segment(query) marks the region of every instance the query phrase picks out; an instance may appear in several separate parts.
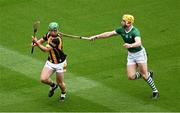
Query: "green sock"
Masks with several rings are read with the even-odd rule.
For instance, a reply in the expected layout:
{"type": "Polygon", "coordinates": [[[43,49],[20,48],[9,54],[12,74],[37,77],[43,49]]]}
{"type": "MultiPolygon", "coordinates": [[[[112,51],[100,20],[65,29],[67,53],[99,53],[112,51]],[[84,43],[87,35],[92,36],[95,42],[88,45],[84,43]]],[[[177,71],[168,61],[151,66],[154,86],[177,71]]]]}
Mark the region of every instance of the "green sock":
{"type": "Polygon", "coordinates": [[[136,72],[135,75],[135,79],[137,79],[141,78],[142,75],[138,72],[136,72]]]}
{"type": "Polygon", "coordinates": [[[150,87],[152,88],[153,92],[158,92],[157,88],[156,87],[152,78],[151,77],[150,75],[147,80],[146,80],[150,87]]]}

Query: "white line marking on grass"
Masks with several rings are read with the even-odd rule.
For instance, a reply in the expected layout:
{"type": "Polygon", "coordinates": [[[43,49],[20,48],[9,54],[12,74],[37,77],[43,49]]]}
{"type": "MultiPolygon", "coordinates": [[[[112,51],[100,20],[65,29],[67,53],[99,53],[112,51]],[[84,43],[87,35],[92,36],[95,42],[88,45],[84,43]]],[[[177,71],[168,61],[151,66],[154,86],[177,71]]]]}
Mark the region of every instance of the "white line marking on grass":
{"type": "MultiPolygon", "coordinates": [[[[145,103],[143,101],[129,95],[125,94],[122,92],[117,92],[117,91],[105,86],[102,84],[98,82],[88,79],[84,77],[78,77],[73,74],[74,73],[68,73],[68,71],[65,75],[66,83],[68,87],[68,91],[73,92],[78,92],[77,96],[80,96],[80,98],[83,98],[99,104],[105,106],[113,111],[123,111],[123,107],[125,109],[129,108],[131,110],[132,108],[137,111],[164,111],[168,111],[164,109],[154,105],[145,103]]],[[[32,78],[36,80],[39,80],[39,75],[44,63],[38,60],[11,50],[7,49],[4,47],[0,45],[0,65],[1,65],[9,69],[23,74],[30,78],[32,78]]],[[[1,74],[0,76],[4,76],[6,75],[1,74]]],[[[151,101],[153,100],[148,100],[151,101]]]]}
{"type": "Polygon", "coordinates": [[[158,103],[158,100],[151,100],[149,96],[149,103],[147,103],[147,102],[129,95],[122,92],[119,92],[115,90],[103,85],[104,84],[99,84],[98,86],[91,89],[83,90],[78,91],[78,96],[83,97],[89,96],[86,99],[98,104],[100,104],[107,107],[108,108],[113,110],[111,111],[126,111],[126,113],[128,108],[130,112],[131,111],[157,111],[155,112],[164,111],[169,111],[165,109],[158,106],[153,105],[152,103],[158,103]]]}
{"type": "Polygon", "coordinates": [[[0,65],[5,66],[3,67],[9,68],[9,69],[23,74],[26,75],[31,78],[38,79],[39,79],[39,74],[42,68],[43,64],[43,63],[36,59],[34,59],[30,57],[23,55],[22,55],[19,53],[5,48],[0,45],[0,65]]]}
{"type": "Polygon", "coordinates": [[[69,91],[72,92],[76,92],[82,90],[89,89],[95,87],[96,87],[100,84],[98,82],[88,79],[84,77],[74,77],[76,76],[72,73],[66,73],[65,78],[67,80],[65,80],[68,91],[69,93],[69,91]],[[67,77],[68,76],[70,77],[67,77]]]}
{"type": "MultiPolygon", "coordinates": [[[[43,67],[45,62],[40,61],[31,57],[24,55],[21,54],[12,50],[7,49],[4,47],[0,45],[0,65],[9,69],[13,71],[15,71],[25,75],[30,78],[32,78],[36,80],[39,80],[40,73],[43,67]]],[[[91,88],[96,86],[98,84],[93,82],[95,81],[92,81],[83,77],[79,77],[74,75],[74,74],[67,72],[65,74],[65,81],[68,87],[68,90],[75,92],[75,91],[83,89],[91,88]]],[[[5,75],[0,75],[0,76],[4,76],[5,75]]]]}

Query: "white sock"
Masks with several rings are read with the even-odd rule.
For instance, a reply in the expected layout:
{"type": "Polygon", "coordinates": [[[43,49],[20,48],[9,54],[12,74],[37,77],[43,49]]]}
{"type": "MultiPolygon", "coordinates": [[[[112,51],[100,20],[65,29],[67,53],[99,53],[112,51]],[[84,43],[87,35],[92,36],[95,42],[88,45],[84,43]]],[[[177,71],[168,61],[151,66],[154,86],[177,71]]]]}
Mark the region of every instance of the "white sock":
{"type": "Polygon", "coordinates": [[[66,94],[60,94],[62,95],[60,96],[65,98],[66,94]]]}

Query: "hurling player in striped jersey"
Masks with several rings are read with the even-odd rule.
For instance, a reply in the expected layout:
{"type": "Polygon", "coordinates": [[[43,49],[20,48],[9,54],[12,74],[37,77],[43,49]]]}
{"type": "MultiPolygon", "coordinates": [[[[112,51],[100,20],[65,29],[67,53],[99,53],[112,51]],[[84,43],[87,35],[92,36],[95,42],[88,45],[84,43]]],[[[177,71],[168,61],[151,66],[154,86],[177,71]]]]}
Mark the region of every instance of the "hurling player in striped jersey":
{"type": "Polygon", "coordinates": [[[32,37],[33,42],[35,43],[34,46],[38,46],[42,51],[47,52],[49,53],[48,58],[45,64],[43,69],[42,70],[40,78],[41,82],[50,86],[50,90],[48,94],[49,97],[52,97],[54,94],[54,92],[58,87],[59,86],[61,90],[60,98],[58,98],[62,101],[64,101],[66,94],[66,89],[64,81],[64,72],[66,72],[66,68],[67,64],[66,59],[66,54],[64,54],[63,49],[62,35],[61,32],[58,31],[59,27],[58,23],[54,22],[52,22],[49,24],[48,31],[43,37],[38,40],[37,41],[36,37],[32,37]],[[51,80],[50,78],[55,71],[56,73],[56,83],[51,80]],[[45,46],[41,45],[45,42],[48,44],[45,46]]]}

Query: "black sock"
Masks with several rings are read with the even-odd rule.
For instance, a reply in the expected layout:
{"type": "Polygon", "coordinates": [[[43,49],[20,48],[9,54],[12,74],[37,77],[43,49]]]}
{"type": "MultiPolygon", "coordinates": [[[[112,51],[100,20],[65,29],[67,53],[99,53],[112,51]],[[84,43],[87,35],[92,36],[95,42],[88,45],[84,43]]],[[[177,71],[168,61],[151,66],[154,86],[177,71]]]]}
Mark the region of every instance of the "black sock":
{"type": "Polygon", "coordinates": [[[53,84],[49,86],[53,87],[55,86],[55,83],[54,82],[53,84]]]}

